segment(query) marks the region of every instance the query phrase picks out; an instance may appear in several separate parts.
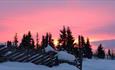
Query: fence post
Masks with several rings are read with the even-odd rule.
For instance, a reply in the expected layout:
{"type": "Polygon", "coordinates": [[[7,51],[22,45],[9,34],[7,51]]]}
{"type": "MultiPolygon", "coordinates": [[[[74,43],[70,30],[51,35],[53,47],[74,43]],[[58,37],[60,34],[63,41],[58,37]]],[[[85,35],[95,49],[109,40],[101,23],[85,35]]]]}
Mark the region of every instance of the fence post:
{"type": "Polygon", "coordinates": [[[79,56],[80,62],[80,70],[82,70],[83,59],[83,55],[82,48],[80,48],[80,58],[79,56]]]}
{"type": "Polygon", "coordinates": [[[78,43],[79,41],[79,57],[78,55],[79,63],[79,69],[82,70],[83,60],[83,45],[82,36],[79,36],[78,40],[79,38],[78,43]]]}

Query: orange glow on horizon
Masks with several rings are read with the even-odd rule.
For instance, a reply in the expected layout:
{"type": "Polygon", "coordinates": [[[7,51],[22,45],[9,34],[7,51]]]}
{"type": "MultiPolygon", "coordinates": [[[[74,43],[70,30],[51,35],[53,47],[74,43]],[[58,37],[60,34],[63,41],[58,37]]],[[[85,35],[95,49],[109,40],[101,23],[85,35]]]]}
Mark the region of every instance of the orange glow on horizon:
{"type": "Polygon", "coordinates": [[[54,39],[54,45],[57,46],[58,44],[58,40],[56,39],[54,39]]]}

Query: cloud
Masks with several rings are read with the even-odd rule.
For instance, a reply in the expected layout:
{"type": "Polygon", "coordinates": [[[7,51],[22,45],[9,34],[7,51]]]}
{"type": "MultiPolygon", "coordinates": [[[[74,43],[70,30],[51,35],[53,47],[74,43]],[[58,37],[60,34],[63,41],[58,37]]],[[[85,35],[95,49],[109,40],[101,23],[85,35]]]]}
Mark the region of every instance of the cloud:
{"type": "Polygon", "coordinates": [[[109,23],[108,21],[108,23],[104,25],[99,27],[95,27],[87,32],[91,33],[89,34],[96,34],[94,33],[98,34],[102,34],[115,35],[115,22],[110,23],[112,22],[109,23]]]}

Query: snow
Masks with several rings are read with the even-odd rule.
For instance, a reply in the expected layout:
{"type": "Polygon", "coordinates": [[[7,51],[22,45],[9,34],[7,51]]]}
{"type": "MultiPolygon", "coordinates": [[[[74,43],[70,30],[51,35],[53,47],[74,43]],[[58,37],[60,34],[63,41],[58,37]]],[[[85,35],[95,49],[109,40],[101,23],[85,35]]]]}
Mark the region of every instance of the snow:
{"type": "Polygon", "coordinates": [[[89,60],[87,59],[83,61],[83,70],[115,70],[115,60],[105,60],[97,59],[99,60],[93,59],[89,60]]]}
{"type": "MultiPolygon", "coordinates": [[[[0,63],[0,69],[3,70],[80,70],[74,66],[64,63],[57,66],[52,67],[52,68],[45,66],[41,65],[37,65],[30,63],[26,63],[12,62],[7,62],[3,63],[0,63]]],[[[85,59],[83,62],[83,70],[115,70],[115,60],[106,60],[96,59],[92,59],[88,60],[90,59],[85,59]]]]}
{"type": "Polygon", "coordinates": [[[62,64],[61,64],[58,66],[52,68],[52,70],[79,70],[77,67],[64,63],[62,64]]]}
{"type": "Polygon", "coordinates": [[[1,42],[3,43],[0,42],[0,45],[5,45],[5,43],[1,42]]]}
{"type": "Polygon", "coordinates": [[[45,52],[55,51],[54,52],[56,51],[49,45],[45,48],[45,52]]]}
{"type": "Polygon", "coordinates": [[[6,56],[12,53],[11,51],[7,51],[9,52],[5,53],[5,57],[6,56]]]}
{"type": "Polygon", "coordinates": [[[6,63],[1,63],[0,65],[0,69],[3,70],[78,70],[76,67],[68,64],[63,63],[65,64],[60,64],[59,66],[55,66],[51,68],[50,68],[46,66],[41,65],[37,65],[30,63],[26,63],[12,62],[4,62],[6,63]]]}
{"type": "Polygon", "coordinates": [[[59,60],[63,60],[70,61],[74,61],[76,59],[74,55],[73,57],[73,55],[68,53],[65,51],[59,51],[57,54],[59,60]]]}

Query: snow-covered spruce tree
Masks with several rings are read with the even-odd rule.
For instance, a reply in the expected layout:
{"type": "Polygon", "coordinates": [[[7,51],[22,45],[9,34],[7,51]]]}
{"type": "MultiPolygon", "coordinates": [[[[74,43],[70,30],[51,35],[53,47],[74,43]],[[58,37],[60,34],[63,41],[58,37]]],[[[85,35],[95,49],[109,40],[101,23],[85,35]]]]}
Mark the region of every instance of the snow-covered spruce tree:
{"type": "Polygon", "coordinates": [[[105,58],[105,52],[102,46],[102,44],[100,44],[97,49],[97,57],[103,59],[105,58]]]}

